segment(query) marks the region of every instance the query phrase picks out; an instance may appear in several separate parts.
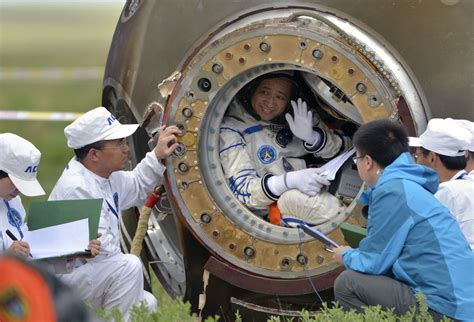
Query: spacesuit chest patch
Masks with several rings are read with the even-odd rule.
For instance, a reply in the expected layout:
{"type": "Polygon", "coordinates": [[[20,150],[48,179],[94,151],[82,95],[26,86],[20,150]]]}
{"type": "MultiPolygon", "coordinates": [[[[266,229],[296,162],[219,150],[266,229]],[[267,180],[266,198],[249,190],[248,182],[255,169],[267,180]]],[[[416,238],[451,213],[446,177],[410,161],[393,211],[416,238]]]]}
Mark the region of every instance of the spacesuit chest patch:
{"type": "Polygon", "coordinates": [[[270,145],[264,145],[259,148],[257,153],[259,161],[264,164],[268,164],[274,161],[276,158],[277,153],[274,147],[270,145]]]}

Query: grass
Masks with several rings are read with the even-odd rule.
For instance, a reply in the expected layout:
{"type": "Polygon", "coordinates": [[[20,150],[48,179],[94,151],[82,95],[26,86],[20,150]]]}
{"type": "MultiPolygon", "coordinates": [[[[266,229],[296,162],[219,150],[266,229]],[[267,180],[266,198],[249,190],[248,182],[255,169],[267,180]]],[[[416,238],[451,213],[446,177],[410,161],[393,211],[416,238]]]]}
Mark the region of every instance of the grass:
{"type": "MultiPolygon", "coordinates": [[[[28,6],[0,3],[0,68],[89,67],[105,67],[108,52],[112,38],[122,7],[121,3],[98,6],[94,5],[65,5],[57,4],[45,5],[37,4],[28,6]]],[[[36,81],[0,80],[0,109],[7,110],[84,112],[101,104],[102,79],[96,80],[36,81]]],[[[66,164],[72,156],[72,151],[67,148],[63,130],[69,122],[11,121],[0,120],[0,132],[11,132],[17,134],[34,143],[43,154],[38,174],[39,179],[48,195],[66,164]]],[[[27,210],[31,201],[47,200],[47,195],[33,199],[26,197],[22,198],[27,210]]]]}
{"type": "MultiPolygon", "coordinates": [[[[94,5],[85,6],[77,5],[44,5],[24,6],[6,5],[0,1],[0,68],[88,67],[104,67],[115,27],[122,8],[122,4],[94,5]]],[[[5,110],[84,112],[101,105],[102,79],[96,80],[36,81],[0,80],[0,109],[5,110]]],[[[55,183],[73,154],[72,150],[67,148],[63,129],[70,122],[10,121],[0,120],[0,133],[11,132],[19,135],[32,142],[42,153],[38,177],[47,195],[34,198],[22,197],[24,205],[27,210],[31,202],[46,200],[55,183]]],[[[191,321],[190,305],[171,299],[155,277],[153,283],[153,291],[159,302],[160,312],[156,317],[161,321],[191,321]]],[[[137,309],[137,314],[147,314],[137,309]]]]}
{"type": "MultiPolygon", "coordinates": [[[[357,313],[353,310],[347,311],[342,309],[339,304],[335,303],[330,307],[324,303],[321,310],[314,315],[303,309],[297,317],[285,318],[277,316],[272,316],[267,319],[267,322],[323,322],[332,321],[373,322],[378,322],[382,321],[391,322],[425,322],[434,321],[428,312],[428,308],[426,304],[426,297],[421,293],[416,294],[419,305],[418,309],[413,308],[403,315],[399,316],[394,313],[393,310],[383,310],[380,305],[368,307],[363,307],[363,313],[357,313]]],[[[161,304],[157,312],[152,313],[143,305],[132,307],[131,318],[132,321],[169,321],[192,322],[197,321],[196,315],[189,315],[190,307],[188,303],[184,303],[179,299],[167,306],[161,304]]],[[[107,312],[100,310],[98,313],[101,318],[106,321],[113,321],[117,322],[122,321],[122,317],[118,310],[114,310],[107,312]]],[[[235,317],[235,322],[243,322],[244,320],[237,310],[235,317]]],[[[206,322],[220,321],[219,316],[205,318],[206,322]]],[[[446,322],[451,321],[449,318],[443,317],[441,321],[446,322]]]]}
{"type": "MultiPolygon", "coordinates": [[[[42,5],[26,6],[6,5],[0,1],[0,68],[27,67],[31,68],[52,67],[104,67],[113,33],[122,5],[118,4],[81,6],[77,5],[42,5]]],[[[0,80],[0,110],[53,111],[84,112],[101,104],[101,80],[55,81],[16,81],[0,80]]],[[[48,194],[72,155],[72,151],[67,148],[63,130],[67,123],[62,122],[12,121],[0,121],[0,132],[13,132],[33,142],[43,153],[39,173],[39,179],[48,194]]],[[[160,310],[155,314],[151,314],[138,306],[135,310],[136,321],[196,321],[190,313],[190,305],[170,298],[155,277],[153,281],[153,291],[158,300],[160,310]]],[[[364,321],[396,321],[393,314],[383,313],[376,307],[368,309],[366,315],[358,315],[354,313],[344,313],[338,307],[326,310],[316,317],[310,317],[308,312],[302,311],[300,321],[330,321],[341,320],[364,321]]],[[[25,197],[23,201],[27,210],[31,201],[47,200],[47,195],[33,199],[25,197]]],[[[120,319],[120,314],[102,312],[104,319],[116,320],[120,319]]],[[[430,319],[423,316],[417,321],[429,321],[430,319]]],[[[268,321],[281,321],[276,316],[268,321]]],[[[237,313],[235,321],[243,321],[237,313]]],[[[219,318],[210,318],[206,321],[215,321],[219,318]]],[[[400,321],[412,321],[410,317],[400,321]]]]}
{"type": "Polygon", "coordinates": [[[113,33],[121,11],[122,4],[111,4],[106,6],[82,5],[62,5],[58,4],[45,5],[37,4],[29,6],[20,6],[0,4],[0,40],[1,44],[0,63],[1,67],[44,67],[59,66],[63,67],[70,66],[74,67],[85,66],[101,66],[105,65],[107,54],[112,38],[113,33]]]}

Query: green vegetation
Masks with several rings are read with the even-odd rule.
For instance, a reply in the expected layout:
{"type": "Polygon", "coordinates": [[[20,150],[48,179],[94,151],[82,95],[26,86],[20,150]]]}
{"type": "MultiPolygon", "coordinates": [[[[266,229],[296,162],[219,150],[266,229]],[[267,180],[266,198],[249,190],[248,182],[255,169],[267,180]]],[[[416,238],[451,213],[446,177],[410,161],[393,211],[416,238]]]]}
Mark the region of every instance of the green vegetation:
{"type": "Polygon", "coordinates": [[[121,3],[100,6],[92,5],[66,4],[62,5],[56,4],[45,5],[40,3],[28,6],[22,5],[17,6],[0,3],[0,39],[1,43],[0,66],[5,67],[80,67],[101,66],[105,65],[107,54],[112,38],[113,33],[122,8],[121,3]]]}
{"type": "MultiPolygon", "coordinates": [[[[116,24],[119,18],[122,7],[121,3],[102,5],[87,5],[70,4],[66,5],[52,4],[19,5],[0,3],[0,69],[22,68],[69,67],[105,67],[108,52],[116,24]]],[[[101,104],[102,79],[95,80],[56,80],[41,81],[19,80],[0,80],[0,110],[84,112],[101,104]]],[[[0,120],[0,132],[13,132],[33,142],[43,152],[38,177],[48,195],[72,155],[72,151],[67,148],[63,130],[69,122],[15,121],[0,120]]],[[[24,197],[23,201],[27,210],[31,201],[47,200],[47,195],[33,199],[24,197]]]]}
{"type": "MultiPolygon", "coordinates": [[[[30,68],[47,67],[87,67],[104,66],[115,26],[121,11],[122,4],[100,6],[96,5],[85,6],[75,5],[46,5],[22,6],[0,4],[0,68],[26,67],[30,68]]],[[[0,80],[0,110],[7,110],[84,112],[101,104],[101,79],[97,80],[57,81],[24,81],[0,80]]],[[[0,120],[0,132],[13,132],[33,142],[42,152],[42,159],[38,178],[48,194],[72,155],[72,151],[67,148],[63,130],[68,122],[12,121],[0,120]]],[[[190,304],[171,299],[154,277],[153,284],[153,291],[159,302],[159,312],[152,314],[143,306],[134,309],[134,321],[195,321],[196,317],[190,314],[190,304]]],[[[301,312],[301,317],[293,320],[304,321],[395,321],[398,319],[390,312],[382,312],[378,306],[367,309],[365,315],[343,312],[339,307],[329,308],[325,306],[321,314],[311,317],[307,311],[301,312]]],[[[98,313],[105,320],[120,321],[121,317],[119,312],[102,312],[98,313]]],[[[431,321],[424,307],[417,317],[416,321],[431,321]]],[[[27,197],[23,198],[26,210],[32,200],[27,197]]],[[[408,314],[399,321],[411,321],[412,315],[408,314]]],[[[32,199],[39,202],[47,199],[47,195],[32,199]]],[[[237,312],[235,321],[243,321],[237,312]]],[[[269,321],[281,321],[279,317],[274,317],[269,321]]],[[[218,321],[218,317],[206,321],[218,321]]]]}
{"type": "MultiPolygon", "coordinates": [[[[363,314],[352,311],[345,311],[337,304],[329,308],[327,304],[323,304],[323,308],[316,314],[312,314],[303,309],[298,317],[288,318],[284,318],[277,316],[270,317],[267,322],[316,322],[339,321],[343,322],[347,321],[358,322],[378,322],[382,321],[391,322],[428,322],[433,320],[428,311],[424,294],[417,294],[417,298],[420,305],[417,312],[414,308],[402,316],[398,316],[391,310],[382,310],[380,306],[365,307],[363,314]]],[[[143,304],[132,309],[131,321],[175,321],[192,322],[196,321],[196,315],[192,316],[187,312],[190,312],[190,305],[178,299],[168,306],[160,305],[159,312],[151,313],[143,304]]],[[[109,312],[105,312],[102,310],[97,314],[106,321],[115,322],[123,321],[120,313],[116,310],[109,312]]],[[[235,312],[235,322],[245,322],[239,312],[235,312]]],[[[220,321],[219,317],[209,317],[205,321],[209,322],[216,321],[220,321]]],[[[446,316],[442,321],[450,321],[446,316]]]]}
{"type": "MultiPolygon", "coordinates": [[[[42,5],[24,6],[6,5],[0,2],[0,69],[11,68],[78,67],[105,67],[109,47],[123,4],[95,5],[84,6],[78,5],[42,5]]],[[[96,80],[56,80],[40,81],[0,80],[0,110],[84,112],[101,104],[102,79],[96,80]]],[[[63,131],[68,122],[18,121],[10,121],[0,120],[0,133],[11,132],[19,135],[34,143],[43,154],[38,175],[47,195],[34,198],[22,197],[26,210],[32,201],[45,201],[48,195],[73,153],[66,145],[66,141],[63,131]]],[[[134,315],[143,317],[149,315],[152,319],[162,321],[191,321],[190,304],[172,300],[154,277],[153,284],[153,291],[158,300],[160,311],[153,316],[141,308],[136,308],[134,315]]],[[[117,312],[102,313],[103,318],[119,321],[121,315],[117,312]]],[[[150,321],[150,318],[140,318],[139,321],[150,321]]]]}

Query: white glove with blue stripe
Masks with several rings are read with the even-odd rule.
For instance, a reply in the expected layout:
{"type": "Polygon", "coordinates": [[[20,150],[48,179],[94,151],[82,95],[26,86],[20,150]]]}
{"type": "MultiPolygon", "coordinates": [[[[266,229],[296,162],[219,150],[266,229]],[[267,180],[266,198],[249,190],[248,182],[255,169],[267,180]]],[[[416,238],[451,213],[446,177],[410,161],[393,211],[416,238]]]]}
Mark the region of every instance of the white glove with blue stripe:
{"type": "Polygon", "coordinates": [[[311,146],[314,146],[320,139],[321,135],[317,132],[313,130],[313,116],[311,111],[308,111],[307,104],[300,98],[298,98],[297,102],[291,101],[294,113],[294,118],[288,113],[286,113],[285,117],[289,125],[290,129],[295,136],[304,141],[311,146]]]}
{"type": "Polygon", "coordinates": [[[323,171],[318,168],[310,168],[289,172],[283,175],[270,177],[267,182],[268,189],[275,195],[280,196],[284,192],[290,189],[297,189],[310,196],[314,196],[318,194],[324,186],[330,185],[330,181],[320,174],[323,171]]]}

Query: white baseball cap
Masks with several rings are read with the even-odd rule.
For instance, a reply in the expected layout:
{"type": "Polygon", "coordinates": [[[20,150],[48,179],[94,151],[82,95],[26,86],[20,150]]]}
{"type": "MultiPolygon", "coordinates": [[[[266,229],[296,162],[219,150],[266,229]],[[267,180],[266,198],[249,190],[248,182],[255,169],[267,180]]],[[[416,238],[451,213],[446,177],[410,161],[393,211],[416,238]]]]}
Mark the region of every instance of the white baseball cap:
{"type": "Polygon", "coordinates": [[[13,183],[20,192],[27,196],[35,196],[44,195],[45,192],[38,181],[36,177],[41,155],[40,151],[30,142],[14,134],[8,133],[0,134],[0,170],[6,172],[13,183]]]}
{"type": "Polygon", "coordinates": [[[471,139],[467,149],[468,150],[472,152],[474,152],[474,122],[466,120],[454,120],[457,122],[463,127],[471,133],[471,139]]]}
{"type": "Polygon", "coordinates": [[[456,121],[450,118],[445,119],[431,119],[428,123],[426,131],[418,137],[409,137],[409,145],[412,147],[422,147],[430,151],[443,155],[452,157],[457,156],[462,156],[467,149],[472,137],[471,133],[463,127],[456,121]]]}
{"type": "Polygon", "coordinates": [[[64,132],[67,139],[67,144],[69,148],[78,149],[92,143],[104,140],[113,140],[127,137],[133,134],[138,128],[139,124],[121,124],[105,107],[97,107],[82,115],[72,123],[65,128],[64,132]]]}

